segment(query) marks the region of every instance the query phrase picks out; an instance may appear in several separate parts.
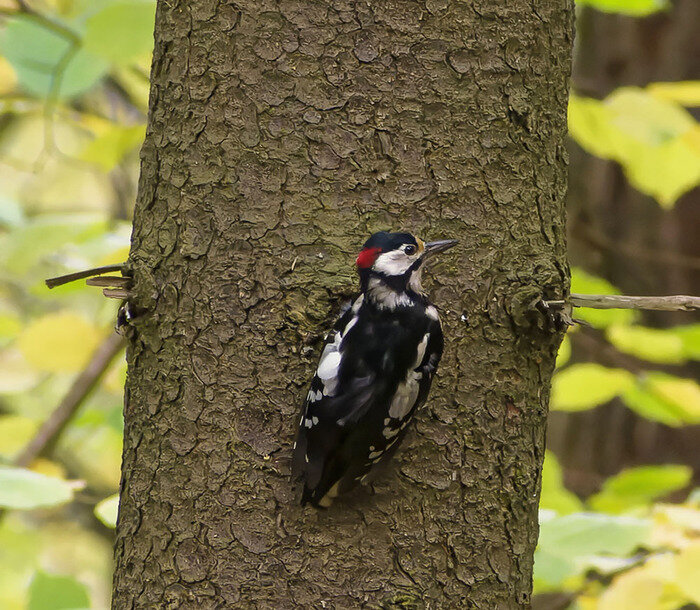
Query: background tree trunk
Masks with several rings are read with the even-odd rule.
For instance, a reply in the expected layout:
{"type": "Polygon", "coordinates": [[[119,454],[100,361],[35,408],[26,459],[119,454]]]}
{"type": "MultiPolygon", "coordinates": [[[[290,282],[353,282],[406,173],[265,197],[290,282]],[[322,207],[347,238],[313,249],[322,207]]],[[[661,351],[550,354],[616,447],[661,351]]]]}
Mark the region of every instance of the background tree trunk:
{"type": "Polygon", "coordinates": [[[572,3],[558,0],[431,0],[416,2],[171,0],[158,2],[149,127],[144,149],[131,257],[136,286],[136,304],[147,311],[137,323],[129,349],[122,490],[116,552],[114,608],[360,608],[517,608],[529,605],[533,551],[537,537],[537,505],[549,382],[560,334],[544,330],[530,303],[540,295],[559,299],[567,284],[564,220],[566,103],[572,36],[572,3]],[[300,508],[288,478],[293,429],[325,328],[355,284],[352,260],[361,243],[373,230],[404,227],[426,237],[459,237],[462,243],[434,269],[431,292],[444,317],[447,349],[431,398],[395,462],[371,491],[361,491],[324,512],[300,508]]]}

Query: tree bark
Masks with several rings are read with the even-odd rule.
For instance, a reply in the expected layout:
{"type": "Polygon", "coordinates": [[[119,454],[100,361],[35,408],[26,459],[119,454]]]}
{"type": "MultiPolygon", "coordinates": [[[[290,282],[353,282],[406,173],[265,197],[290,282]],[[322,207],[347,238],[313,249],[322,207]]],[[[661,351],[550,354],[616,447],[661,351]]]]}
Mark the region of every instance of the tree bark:
{"type": "Polygon", "coordinates": [[[158,3],[148,132],[144,146],[131,256],[136,307],[145,312],[135,321],[128,357],[122,489],[116,548],[114,608],[523,608],[529,605],[549,383],[560,333],[549,330],[531,305],[537,298],[562,299],[568,291],[564,223],[566,109],[572,35],[572,3],[556,0],[448,0],[364,2],[165,0],[158,3]],[[288,477],[293,432],[325,329],[355,285],[353,259],[369,232],[403,227],[427,238],[460,238],[461,244],[433,269],[430,292],[441,311],[448,345],[430,400],[392,465],[370,490],[361,490],[324,511],[299,507],[288,477]]]}

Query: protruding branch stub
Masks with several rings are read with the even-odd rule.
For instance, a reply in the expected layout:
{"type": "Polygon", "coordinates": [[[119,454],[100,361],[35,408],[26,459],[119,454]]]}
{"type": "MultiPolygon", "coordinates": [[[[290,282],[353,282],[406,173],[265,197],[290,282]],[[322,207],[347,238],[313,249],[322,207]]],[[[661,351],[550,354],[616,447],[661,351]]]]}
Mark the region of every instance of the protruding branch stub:
{"type": "Polygon", "coordinates": [[[130,287],[132,279],[127,273],[127,266],[125,262],[119,264],[109,265],[76,272],[52,278],[45,280],[46,286],[50,289],[82,279],[90,278],[85,282],[89,285],[100,286],[118,286],[122,288],[130,287]],[[122,276],[110,276],[104,277],[104,274],[120,272],[122,276]],[[98,278],[94,276],[103,276],[98,278]]]}
{"type": "Polygon", "coordinates": [[[50,289],[59,286],[82,279],[86,279],[86,285],[91,286],[102,287],[104,296],[122,301],[117,317],[116,329],[119,333],[135,316],[134,309],[129,301],[132,294],[130,290],[133,284],[133,280],[128,271],[126,262],[121,264],[109,265],[72,273],[45,280],[46,284],[50,289]],[[122,275],[105,275],[119,271],[122,275]]]}

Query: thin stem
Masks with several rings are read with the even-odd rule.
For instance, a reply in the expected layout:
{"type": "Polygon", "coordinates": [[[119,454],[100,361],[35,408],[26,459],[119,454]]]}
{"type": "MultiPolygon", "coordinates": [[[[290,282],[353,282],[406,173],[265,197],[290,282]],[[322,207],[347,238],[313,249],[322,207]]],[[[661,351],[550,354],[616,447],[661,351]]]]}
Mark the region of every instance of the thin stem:
{"type": "Polygon", "coordinates": [[[124,349],[126,341],[121,335],[112,334],[98,347],[91,360],[74,382],[72,386],[59,405],[44,423],[14,462],[16,466],[27,467],[38,457],[46,453],[56,442],[69,422],[75,415],[117,355],[124,349]]]}
{"type": "Polygon", "coordinates": [[[670,311],[688,311],[700,308],[700,297],[683,295],[661,296],[637,296],[615,295],[588,295],[572,293],[567,300],[544,301],[545,305],[552,308],[561,308],[568,304],[574,307],[581,307],[599,309],[636,309],[670,311]]]}

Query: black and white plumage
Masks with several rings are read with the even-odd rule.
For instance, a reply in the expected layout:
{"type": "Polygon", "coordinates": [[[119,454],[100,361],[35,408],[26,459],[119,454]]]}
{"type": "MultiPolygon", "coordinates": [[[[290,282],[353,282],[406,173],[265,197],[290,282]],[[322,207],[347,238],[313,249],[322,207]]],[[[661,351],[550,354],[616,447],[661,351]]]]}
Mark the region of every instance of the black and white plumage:
{"type": "Polygon", "coordinates": [[[443,350],[443,335],[438,313],[423,293],[420,280],[423,263],[427,258],[454,245],[457,241],[447,240],[425,244],[410,234],[381,232],[373,235],[365,244],[357,259],[362,293],[337,321],[328,335],[302,411],[293,458],[292,473],[303,481],[302,504],[309,503],[315,506],[329,506],[334,497],[360,483],[375,464],[389,457],[400,443],[415,411],[425,402],[443,350]]]}

